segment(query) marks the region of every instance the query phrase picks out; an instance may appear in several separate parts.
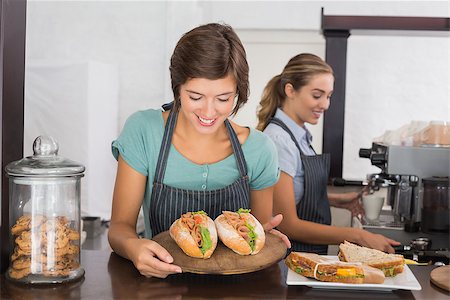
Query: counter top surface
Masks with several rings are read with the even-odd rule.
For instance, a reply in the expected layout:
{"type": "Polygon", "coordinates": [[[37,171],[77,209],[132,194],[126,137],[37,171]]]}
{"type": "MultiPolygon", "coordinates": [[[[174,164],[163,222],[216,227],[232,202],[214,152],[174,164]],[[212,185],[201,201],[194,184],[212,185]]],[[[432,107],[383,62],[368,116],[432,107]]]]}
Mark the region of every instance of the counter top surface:
{"type": "Polygon", "coordinates": [[[109,251],[103,251],[83,250],[81,261],[86,272],[84,278],[76,282],[57,285],[35,287],[10,282],[2,275],[0,279],[0,299],[194,299],[229,298],[250,299],[381,299],[450,299],[450,294],[446,291],[437,287],[430,282],[430,273],[436,266],[410,266],[410,268],[422,286],[422,291],[395,290],[387,292],[336,290],[317,289],[304,286],[286,286],[287,266],[281,261],[263,270],[251,273],[238,275],[200,275],[187,273],[169,276],[165,279],[147,278],[139,274],[132,263],[109,251]]]}

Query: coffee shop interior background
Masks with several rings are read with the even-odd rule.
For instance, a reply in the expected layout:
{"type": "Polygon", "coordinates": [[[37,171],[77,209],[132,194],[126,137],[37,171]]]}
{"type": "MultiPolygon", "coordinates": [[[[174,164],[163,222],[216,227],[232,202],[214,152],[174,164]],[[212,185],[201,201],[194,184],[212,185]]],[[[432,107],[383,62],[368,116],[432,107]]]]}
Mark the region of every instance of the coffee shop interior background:
{"type": "MultiPolygon", "coordinates": [[[[155,107],[172,100],[172,96],[168,66],[172,51],[181,34],[198,25],[210,22],[225,22],[236,29],[246,47],[250,69],[250,98],[248,103],[235,119],[239,124],[256,126],[256,110],[264,85],[272,76],[279,74],[290,57],[301,52],[311,52],[325,58],[325,40],[321,31],[321,8],[328,15],[450,17],[450,5],[447,1],[182,1],[47,1],[27,0],[26,42],[24,156],[32,155],[32,143],[35,137],[43,134],[50,135],[59,141],[61,155],[82,163],[87,167],[82,186],[82,215],[109,219],[116,164],[110,152],[111,141],[117,137],[127,117],[135,111],[155,107]]],[[[343,166],[343,177],[349,179],[364,179],[368,173],[380,172],[366,160],[358,158],[358,148],[370,146],[373,138],[412,121],[450,121],[450,50],[449,33],[393,31],[382,35],[368,31],[352,31],[348,41],[343,166]]],[[[315,150],[322,152],[322,123],[309,129],[313,132],[315,150]]]]}

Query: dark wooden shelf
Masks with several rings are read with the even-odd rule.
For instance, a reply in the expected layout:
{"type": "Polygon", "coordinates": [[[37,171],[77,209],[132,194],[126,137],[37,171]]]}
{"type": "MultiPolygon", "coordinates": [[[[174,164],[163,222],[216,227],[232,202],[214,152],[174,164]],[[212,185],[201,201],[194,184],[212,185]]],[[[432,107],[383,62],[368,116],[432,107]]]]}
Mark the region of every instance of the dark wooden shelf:
{"type": "Polygon", "coordinates": [[[450,18],[420,17],[399,17],[377,16],[346,16],[326,15],[322,15],[322,30],[351,30],[355,29],[372,30],[409,30],[432,31],[450,31],[450,18]]]}

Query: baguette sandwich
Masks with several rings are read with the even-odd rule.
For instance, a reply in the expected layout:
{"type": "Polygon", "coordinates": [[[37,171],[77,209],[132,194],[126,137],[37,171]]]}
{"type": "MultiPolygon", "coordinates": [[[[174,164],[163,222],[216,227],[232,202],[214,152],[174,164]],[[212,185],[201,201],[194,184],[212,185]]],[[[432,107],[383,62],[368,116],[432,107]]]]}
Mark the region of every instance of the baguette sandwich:
{"type": "Polygon", "coordinates": [[[169,229],[169,233],[172,238],[183,251],[187,255],[196,258],[203,258],[205,259],[210,258],[217,245],[217,233],[215,225],[212,219],[203,211],[198,211],[196,212],[189,212],[182,214],[180,218],[174,221],[169,229]]]}
{"type": "Polygon", "coordinates": [[[390,277],[403,272],[404,268],[404,256],[397,254],[388,254],[384,252],[378,250],[360,246],[354,244],[344,240],[344,243],[341,243],[339,247],[339,252],[338,256],[341,261],[348,262],[360,262],[365,264],[379,269],[384,272],[385,276],[390,277]]]}
{"type": "Polygon", "coordinates": [[[240,208],[237,212],[225,211],[215,219],[215,222],[219,238],[223,243],[226,246],[235,252],[241,255],[255,255],[262,249],[265,243],[265,233],[263,228],[259,221],[251,214],[249,209],[244,209],[240,208]]]}
{"type": "Polygon", "coordinates": [[[383,273],[378,269],[367,266],[360,263],[348,263],[332,260],[318,255],[314,253],[296,252],[292,252],[286,257],[285,262],[288,267],[295,272],[303,276],[316,279],[320,281],[331,282],[336,282],[350,284],[360,284],[365,283],[380,284],[384,282],[385,277],[383,273]]]}

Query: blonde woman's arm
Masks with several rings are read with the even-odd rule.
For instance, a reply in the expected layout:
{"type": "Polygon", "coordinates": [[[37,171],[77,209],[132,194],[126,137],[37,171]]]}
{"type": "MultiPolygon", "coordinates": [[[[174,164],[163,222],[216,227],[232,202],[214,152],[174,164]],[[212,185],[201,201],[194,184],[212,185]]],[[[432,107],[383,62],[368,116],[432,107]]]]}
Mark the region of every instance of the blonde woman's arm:
{"type": "Polygon", "coordinates": [[[287,235],[289,239],[311,244],[321,244],[325,245],[332,244],[338,244],[345,240],[362,245],[388,252],[393,252],[394,250],[391,245],[397,245],[398,243],[381,235],[371,233],[367,231],[356,228],[331,226],[303,220],[298,217],[295,202],[293,178],[284,172],[281,172],[279,181],[274,188],[274,200],[273,205],[274,213],[283,215],[283,219],[277,228],[283,233],[287,235]]]}

